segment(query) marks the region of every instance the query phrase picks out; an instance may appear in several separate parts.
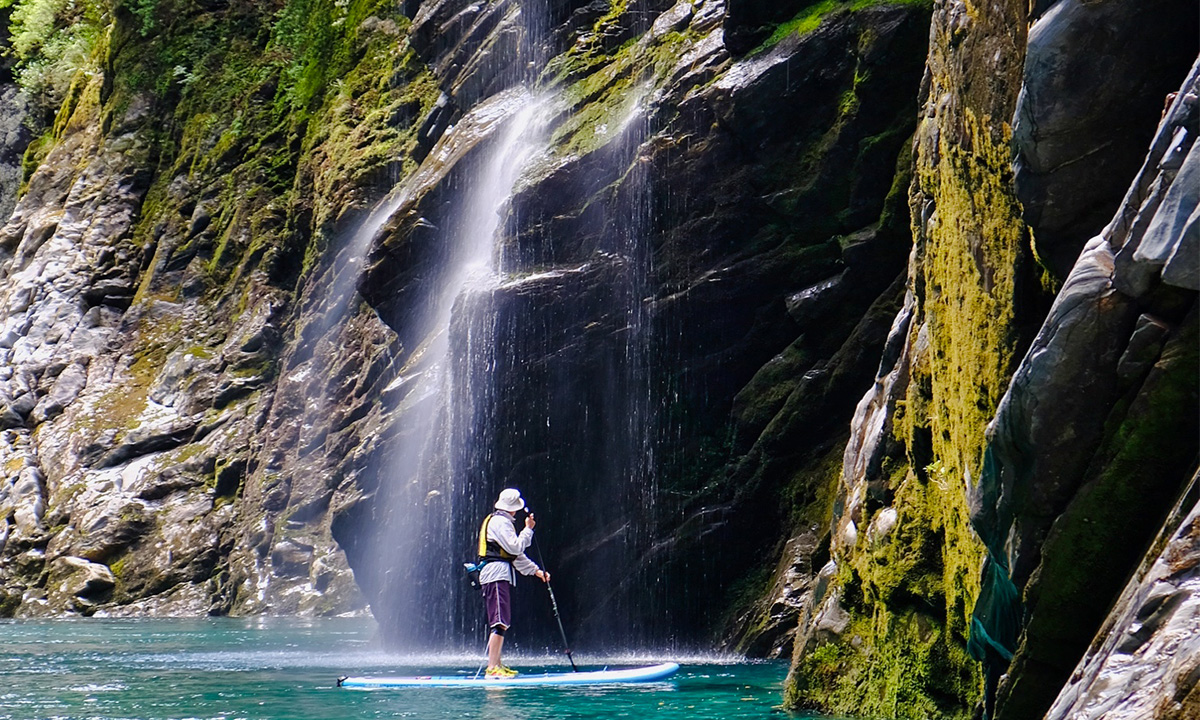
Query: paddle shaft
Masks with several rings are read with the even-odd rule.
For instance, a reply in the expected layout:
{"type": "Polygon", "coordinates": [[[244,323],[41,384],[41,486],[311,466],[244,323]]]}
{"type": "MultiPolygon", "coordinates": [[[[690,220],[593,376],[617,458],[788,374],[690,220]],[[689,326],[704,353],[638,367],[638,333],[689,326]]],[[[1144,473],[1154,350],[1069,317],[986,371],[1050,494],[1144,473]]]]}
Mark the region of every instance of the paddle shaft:
{"type": "MultiPolygon", "coordinates": [[[[554,593],[548,580],[546,584],[552,605],[553,612],[564,643],[564,648],[574,672],[579,672],[573,660],[572,654],[569,643],[567,639],[554,593]]],[[[545,564],[535,533],[534,540],[534,547],[537,553],[539,565],[545,570],[545,564]]]]}

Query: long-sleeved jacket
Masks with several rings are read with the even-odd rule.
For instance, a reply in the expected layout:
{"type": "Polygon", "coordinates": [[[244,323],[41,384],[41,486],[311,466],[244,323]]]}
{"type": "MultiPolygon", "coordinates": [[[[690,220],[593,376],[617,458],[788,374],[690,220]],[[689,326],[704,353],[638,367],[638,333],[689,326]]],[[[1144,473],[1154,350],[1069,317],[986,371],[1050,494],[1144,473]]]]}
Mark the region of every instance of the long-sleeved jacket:
{"type": "Polygon", "coordinates": [[[506,517],[502,521],[499,517],[488,523],[487,540],[495,542],[506,551],[516,557],[511,563],[496,561],[487,563],[480,572],[480,584],[505,580],[515,585],[516,581],[516,572],[526,575],[533,575],[541,568],[523,553],[533,541],[533,529],[525,528],[518,534],[512,521],[514,514],[500,511],[506,517]]]}

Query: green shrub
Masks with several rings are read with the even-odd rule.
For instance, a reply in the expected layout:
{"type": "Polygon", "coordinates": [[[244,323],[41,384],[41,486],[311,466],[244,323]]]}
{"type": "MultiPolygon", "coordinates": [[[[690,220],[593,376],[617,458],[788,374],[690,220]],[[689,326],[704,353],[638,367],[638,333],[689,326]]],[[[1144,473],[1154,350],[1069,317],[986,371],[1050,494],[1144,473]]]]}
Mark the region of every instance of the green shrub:
{"type": "Polygon", "coordinates": [[[76,75],[81,72],[94,72],[98,70],[97,45],[108,22],[108,10],[106,4],[97,0],[0,0],[0,7],[12,7],[9,26],[10,44],[8,52],[18,60],[16,76],[19,84],[35,100],[48,109],[56,108],[66,96],[76,75]]]}

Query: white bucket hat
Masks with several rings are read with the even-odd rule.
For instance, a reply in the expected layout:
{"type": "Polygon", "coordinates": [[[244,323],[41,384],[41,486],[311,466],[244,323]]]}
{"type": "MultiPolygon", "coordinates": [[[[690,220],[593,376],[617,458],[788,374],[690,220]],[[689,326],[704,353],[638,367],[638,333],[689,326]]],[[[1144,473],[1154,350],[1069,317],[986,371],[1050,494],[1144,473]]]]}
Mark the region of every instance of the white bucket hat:
{"type": "Polygon", "coordinates": [[[499,497],[494,506],[497,509],[509,512],[516,512],[524,507],[525,503],[518,490],[513,488],[507,488],[500,493],[499,497]]]}

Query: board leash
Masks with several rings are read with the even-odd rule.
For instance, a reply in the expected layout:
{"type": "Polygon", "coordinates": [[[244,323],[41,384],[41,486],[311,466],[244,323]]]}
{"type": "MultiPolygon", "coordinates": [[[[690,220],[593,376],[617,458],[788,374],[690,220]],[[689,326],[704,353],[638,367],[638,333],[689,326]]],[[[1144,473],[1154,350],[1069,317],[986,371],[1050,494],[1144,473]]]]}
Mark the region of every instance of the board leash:
{"type": "Polygon", "coordinates": [[[488,661],[486,654],[487,643],[490,638],[489,628],[486,624],[487,621],[485,617],[484,637],[485,643],[485,656],[483,661],[477,670],[473,678],[474,680],[478,680],[480,673],[482,672],[488,661]]]}

